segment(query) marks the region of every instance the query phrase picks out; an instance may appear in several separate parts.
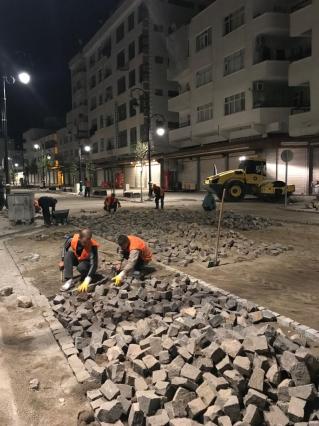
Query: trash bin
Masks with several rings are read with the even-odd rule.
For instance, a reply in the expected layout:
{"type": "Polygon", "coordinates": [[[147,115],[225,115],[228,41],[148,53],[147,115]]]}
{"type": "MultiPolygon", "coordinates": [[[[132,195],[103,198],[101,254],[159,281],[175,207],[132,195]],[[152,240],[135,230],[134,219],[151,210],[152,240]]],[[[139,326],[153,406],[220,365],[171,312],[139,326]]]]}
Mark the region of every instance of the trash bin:
{"type": "Polygon", "coordinates": [[[9,220],[15,223],[33,223],[35,214],[34,209],[34,192],[16,192],[8,195],[8,216],[9,220]]]}

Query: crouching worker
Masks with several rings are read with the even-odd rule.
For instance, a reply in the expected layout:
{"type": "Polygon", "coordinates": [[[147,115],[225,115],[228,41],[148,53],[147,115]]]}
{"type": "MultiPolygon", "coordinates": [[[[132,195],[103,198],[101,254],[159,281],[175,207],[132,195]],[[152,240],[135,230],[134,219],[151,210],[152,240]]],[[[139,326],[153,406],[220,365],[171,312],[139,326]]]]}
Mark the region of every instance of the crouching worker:
{"type": "Polygon", "coordinates": [[[140,238],[132,235],[120,235],[118,239],[118,244],[123,258],[120,266],[118,275],[112,279],[116,286],[120,286],[127,275],[135,271],[139,271],[147,264],[152,260],[152,253],[147,243],[140,238]]]}
{"type": "Polygon", "coordinates": [[[86,292],[90,283],[96,272],[98,265],[98,244],[92,237],[92,231],[89,229],[83,229],[79,234],[75,234],[73,237],[67,238],[62,251],[62,259],[60,263],[60,270],[64,270],[65,283],[61,286],[61,291],[68,291],[74,286],[73,275],[73,269],[75,266],[81,275],[81,285],[76,289],[80,292],[86,292]]]}
{"type": "Polygon", "coordinates": [[[107,196],[105,199],[104,204],[104,210],[110,213],[113,211],[115,213],[117,209],[121,207],[121,205],[119,201],[114,192],[113,194],[112,192],[111,196],[107,196]]]}

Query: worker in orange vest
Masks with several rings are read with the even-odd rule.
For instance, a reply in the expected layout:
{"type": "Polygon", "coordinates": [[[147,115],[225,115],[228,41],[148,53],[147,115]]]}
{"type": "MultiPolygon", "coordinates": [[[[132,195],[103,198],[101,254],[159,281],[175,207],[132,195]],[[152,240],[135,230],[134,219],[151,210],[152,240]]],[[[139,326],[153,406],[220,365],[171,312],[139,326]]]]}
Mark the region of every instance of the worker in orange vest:
{"type": "Polygon", "coordinates": [[[104,210],[105,210],[110,213],[113,211],[115,213],[118,207],[121,207],[121,205],[118,199],[115,194],[116,193],[112,193],[111,195],[106,197],[104,201],[104,210]]]}
{"type": "Polygon", "coordinates": [[[149,247],[145,241],[140,238],[136,236],[130,235],[120,235],[118,238],[118,243],[121,253],[123,257],[122,261],[118,268],[118,274],[112,279],[116,286],[120,286],[127,275],[132,272],[141,270],[145,264],[148,264],[152,259],[152,253],[149,247]]]}
{"type": "Polygon", "coordinates": [[[73,275],[73,268],[76,266],[81,275],[81,284],[78,288],[78,292],[86,292],[90,283],[96,272],[98,265],[98,244],[92,237],[92,231],[89,229],[84,229],[72,237],[67,238],[62,251],[61,261],[59,265],[61,271],[64,270],[65,283],[61,286],[61,291],[68,291],[74,286],[73,275]]]}

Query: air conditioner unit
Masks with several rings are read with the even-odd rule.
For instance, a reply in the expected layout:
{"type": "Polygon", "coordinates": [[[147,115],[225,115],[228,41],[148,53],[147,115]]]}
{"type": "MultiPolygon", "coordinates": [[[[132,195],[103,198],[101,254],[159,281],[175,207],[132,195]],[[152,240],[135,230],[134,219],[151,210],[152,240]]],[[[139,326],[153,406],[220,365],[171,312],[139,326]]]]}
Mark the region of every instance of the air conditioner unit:
{"type": "Polygon", "coordinates": [[[255,92],[259,92],[264,91],[264,82],[262,81],[258,81],[254,82],[254,90],[255,92]]]}

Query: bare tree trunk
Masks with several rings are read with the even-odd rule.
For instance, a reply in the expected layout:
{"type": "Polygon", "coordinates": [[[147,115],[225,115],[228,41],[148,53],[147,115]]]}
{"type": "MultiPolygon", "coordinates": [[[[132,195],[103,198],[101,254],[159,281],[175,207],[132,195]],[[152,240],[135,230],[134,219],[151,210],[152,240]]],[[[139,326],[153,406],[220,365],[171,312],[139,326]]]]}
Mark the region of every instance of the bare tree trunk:
{"type": "Polygon", "coordinates": [[[140,181],[140,191],[141,189],[140,200],[142,204],[143,201],[143,164],[141,163],[140,181]]]}

